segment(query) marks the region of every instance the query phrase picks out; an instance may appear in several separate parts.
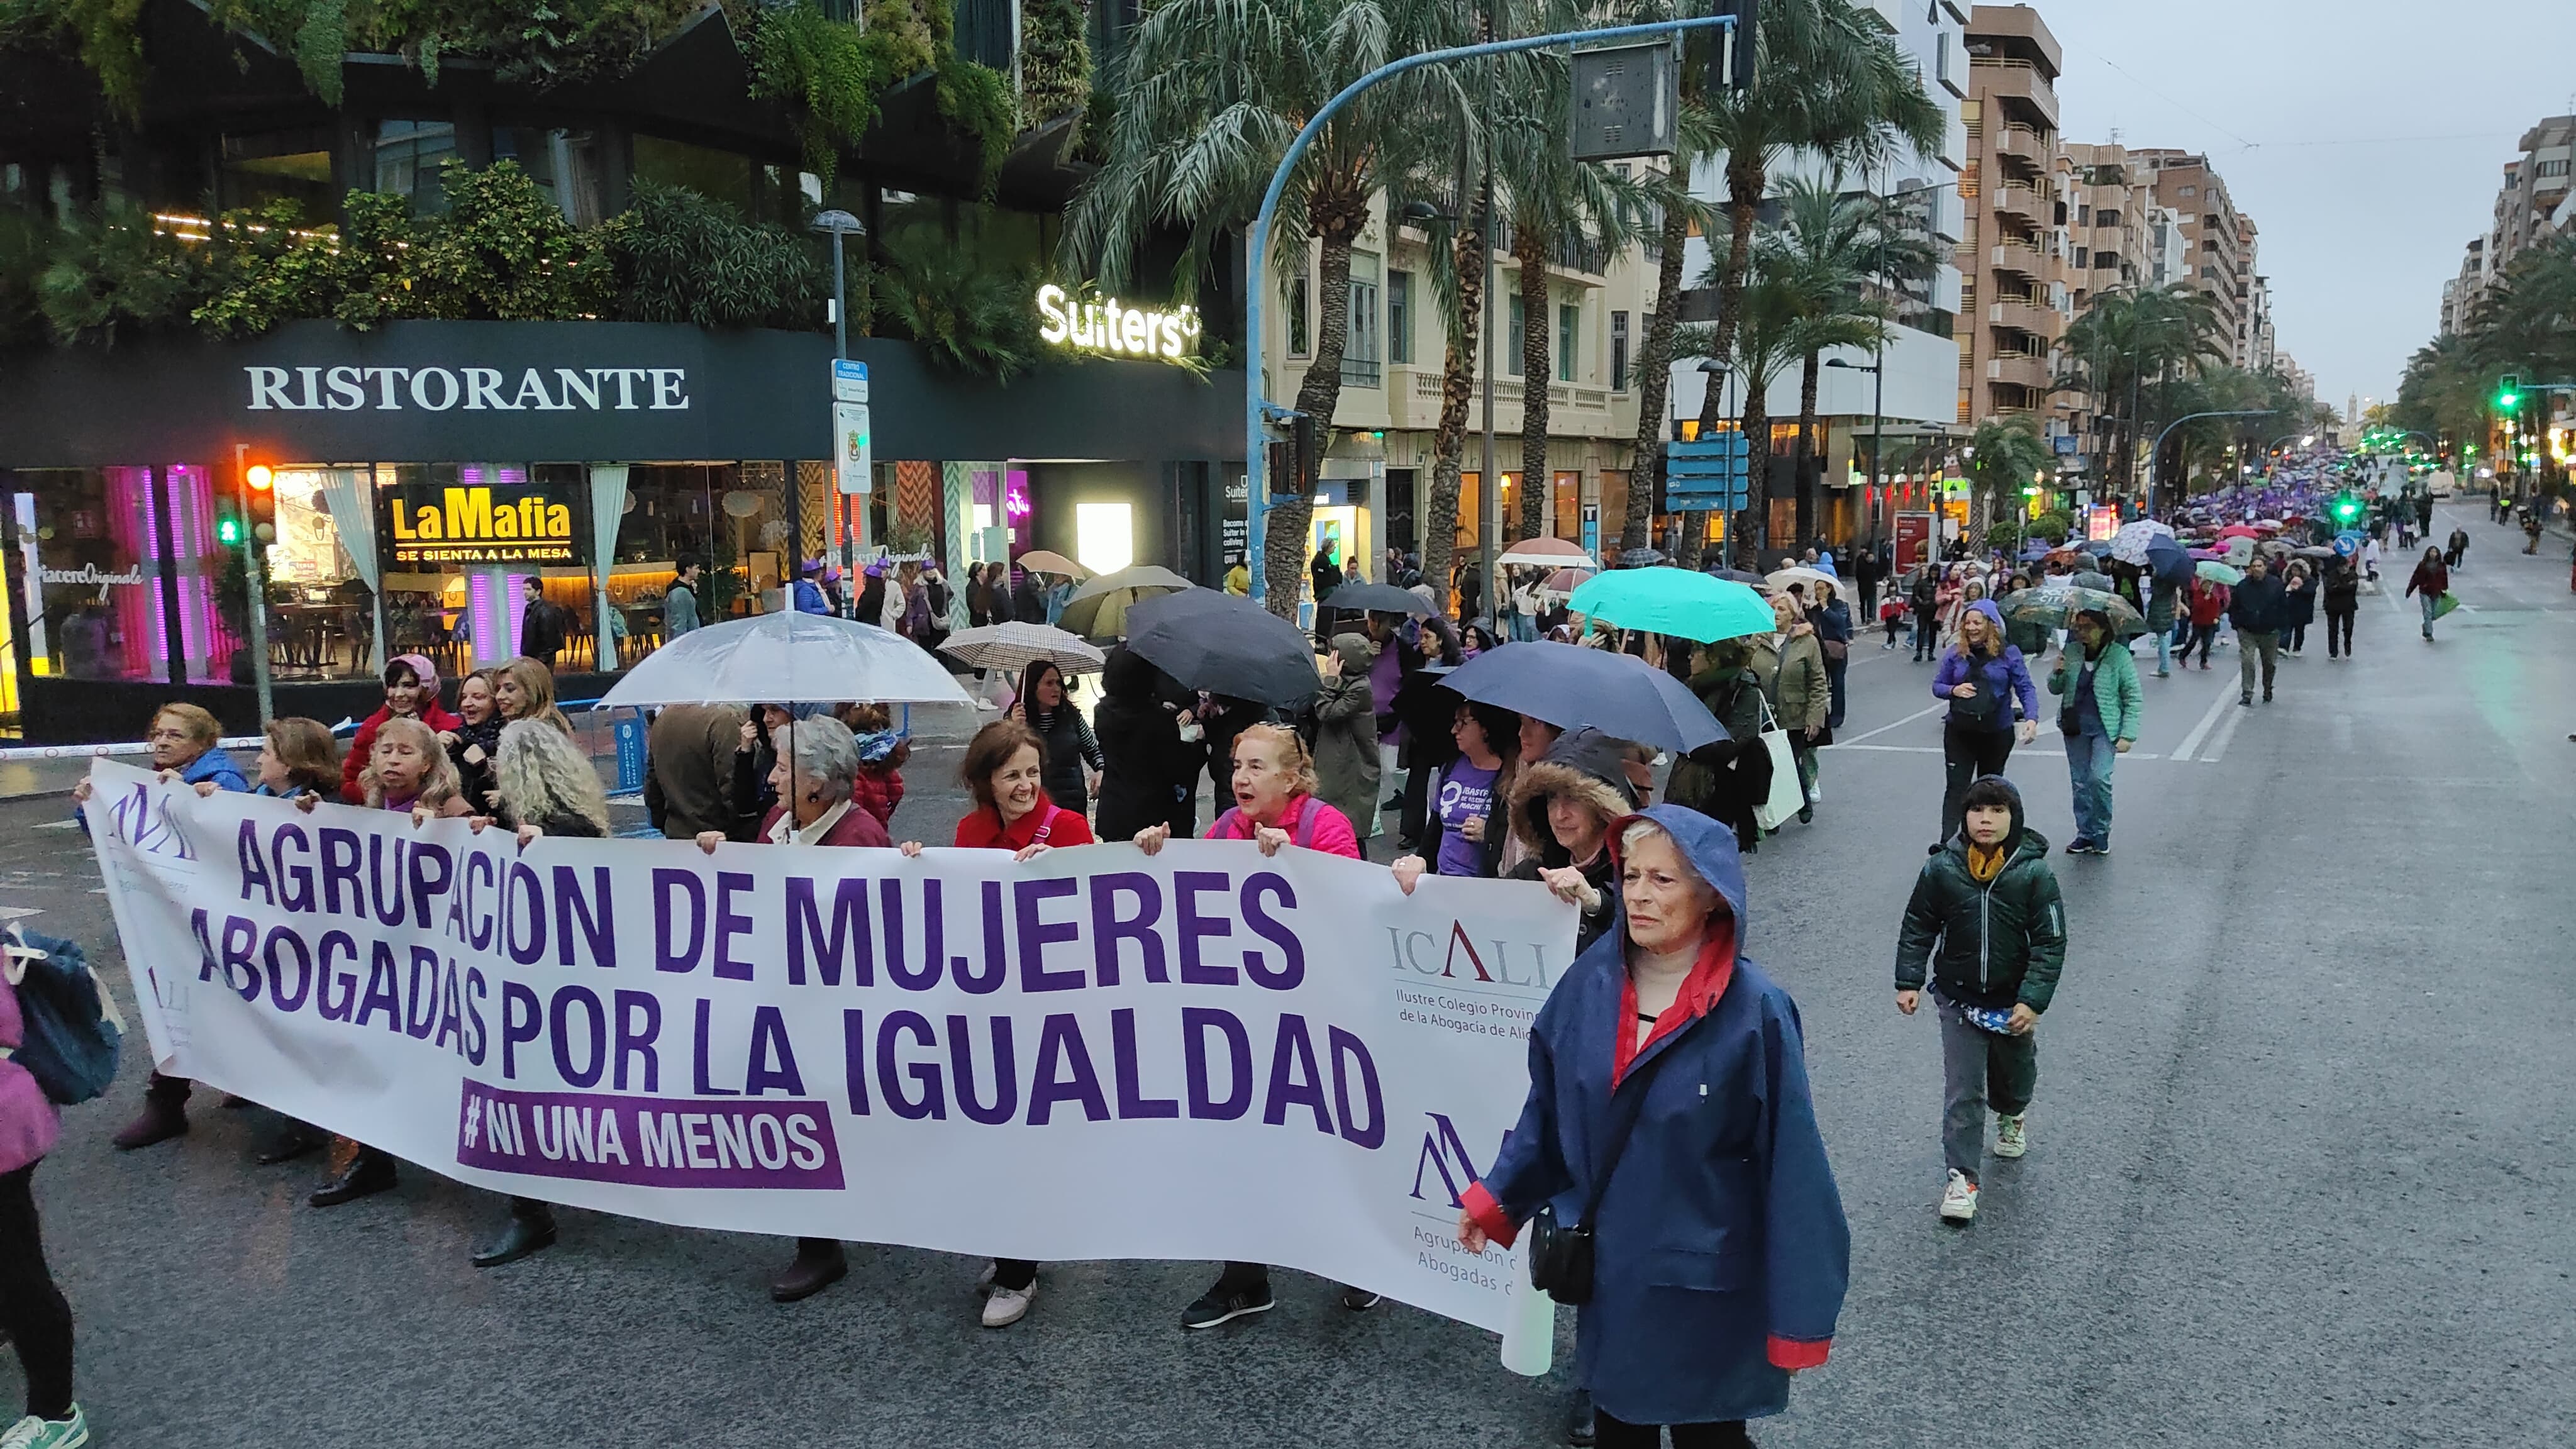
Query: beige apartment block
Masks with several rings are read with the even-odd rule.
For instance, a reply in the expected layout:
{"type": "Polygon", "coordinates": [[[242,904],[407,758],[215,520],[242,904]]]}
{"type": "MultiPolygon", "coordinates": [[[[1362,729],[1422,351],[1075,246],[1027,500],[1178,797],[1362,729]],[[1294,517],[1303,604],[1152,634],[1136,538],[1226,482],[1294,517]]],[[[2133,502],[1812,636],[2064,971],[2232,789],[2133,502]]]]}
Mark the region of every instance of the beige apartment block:
{"type": "Polygon", "coordinates": [[[2152,175],[2157,205],[2172,209],[2180,235],[2183,269],[2175,281],[2199,288],[2214,300],[2233,362],[2250,367],[2254,350],[2256,230],[2252,221],[2237,210],[2224,181],[2205,155],[2172,149],[2140,149],[2129,154],[2152,175]]]}
{"type": "Polygon", "coordinates": [[[2445,335],[2465,329],[2474,310],[2514,257],[2527,247],[2576,227],[2576,190],[2571,190],[2571,168],[2576,166],[2576,114],[2545,118],[2522,135],[2516,159],[2505,163],[2486,231],[2469,240],[2458,276],[2443,289],[2441,329],[2445,335]]]}
{"type": "Polygon", "coordinates": [[[2065,192],[2071,181],[2059,141],[2056,83],[2063,64],[2059,43],[2032,7],[1976,5],[1965,30],[1971,93],[1960,109],[1969,152],[1958,183],[1965,215],[1957,265],[1962,275],[1959,423],[1970,424],[1996,415],[2036,413],[2045,408],[2053,378],[2052,356],[2069,321],[2068,265],[2071,259],[2065,192]]]}

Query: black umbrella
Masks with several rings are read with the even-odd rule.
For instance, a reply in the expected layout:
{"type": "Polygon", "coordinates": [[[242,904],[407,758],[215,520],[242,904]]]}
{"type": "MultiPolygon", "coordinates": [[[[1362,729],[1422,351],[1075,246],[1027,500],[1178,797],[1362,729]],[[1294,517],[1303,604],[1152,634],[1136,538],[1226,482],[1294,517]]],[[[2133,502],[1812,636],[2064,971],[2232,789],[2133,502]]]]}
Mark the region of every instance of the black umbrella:
{"type": "Polygon", "coordinates": [[[1590,726],[1614,737],[1686,752],[1725,738],[1727,734],[1701,702],[1667,672],[1630,656],[1563,643],[1513,643],[1481,654],[1450,672],[1442,683],[1465,698],[1525,714],[1566,729],[1590,726]]]}
{"type": "Polygon", "coordinates": [[[1707,569],[1712,576],[1724,581],[1741,583],[1767,592],[1771,589],[1767,576],[1744,570],[1728,568],[1707,569]]]}
{"type": "Polygon", "coordinates": [[[1617,561],[1621,568],[1635,568],[1659,565],[1668,561],[1668,555],[1654,548],[1642,547],[1627,550],[1619,555],[1617,561]]]}
{"type": "Polygon", "coordinates": [[[1411,591],[1388,584],[1359,582],[1346,584],[1335,590],[1320,606],[1328,610],[1359,611],[1421,616],[1433,612],[1433,606],[1411,591]]]}
{"type": "Polygon", "coordinates": [[[1310,698],[1320,687],[1309,637],[1294,625],[1241,598],[1205,588],[1196,588],[1137,601],[1126,610],[1127,646],[1188,688],[1281,707],[1291,706],[1310,698]]]}

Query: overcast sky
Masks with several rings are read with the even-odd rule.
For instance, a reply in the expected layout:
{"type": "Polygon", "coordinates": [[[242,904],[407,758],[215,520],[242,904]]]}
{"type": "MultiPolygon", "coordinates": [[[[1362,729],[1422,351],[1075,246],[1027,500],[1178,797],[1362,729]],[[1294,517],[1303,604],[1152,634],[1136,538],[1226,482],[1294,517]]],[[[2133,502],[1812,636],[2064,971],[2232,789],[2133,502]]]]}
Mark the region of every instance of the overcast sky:
{"type": "Polygon", "coordinates": [[[2576,112],[2570,0],[2454,0],[2446,5],[2373,0],[2047,0],[2036,7],[2065,50],[2058,92],[2066,141],[2104,141],[2205,150],[2259,231],[2259,269],[2272,280],[2278,344],[2317,377],[2321,398],[2341,410],[2348,394],[2388,399],[2410,354],[2436,331],[2441,282],[2456,272],[2466,240],[2487,230],[2501,170],[2526,128],[2547,116],[2576,112]]]}

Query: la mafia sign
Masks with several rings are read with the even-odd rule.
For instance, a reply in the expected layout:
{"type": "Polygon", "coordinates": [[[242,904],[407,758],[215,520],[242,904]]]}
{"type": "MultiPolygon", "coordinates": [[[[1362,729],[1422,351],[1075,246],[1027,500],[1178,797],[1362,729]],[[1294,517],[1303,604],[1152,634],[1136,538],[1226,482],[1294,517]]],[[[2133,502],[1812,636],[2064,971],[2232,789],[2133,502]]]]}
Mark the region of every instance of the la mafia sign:
{"type": "Polygon", "coordinates": [[[249,411],[403,411],[407,407],[424,411],[676,411],[690,408],[686,368],[587,367],[521,368],[515,383],[504,369],[488,367],[245,366],[249,411]]]}
{"type": "Polygon", "coordinates": [[[574,563],[572,510],[540,486],[533,483],[402,488],[387,498],[393,562],[404,565],[521,562],[574,563]]]}

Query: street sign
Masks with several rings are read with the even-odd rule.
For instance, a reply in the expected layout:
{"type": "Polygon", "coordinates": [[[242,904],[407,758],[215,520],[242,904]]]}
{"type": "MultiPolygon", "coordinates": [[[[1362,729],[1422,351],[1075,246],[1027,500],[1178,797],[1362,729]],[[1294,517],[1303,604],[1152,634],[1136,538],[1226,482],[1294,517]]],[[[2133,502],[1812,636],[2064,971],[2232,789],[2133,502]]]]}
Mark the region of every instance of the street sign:
{"type": "Polygon", "coordinates": [[[844,402],[834,404],[834,423],[836,486],[839,493],[849,495],[869,493],[872,489],[871,409],[866,402],[844,402]]]}
{"type": "Polygon", "coordinates": [[[1584,504],[1581,509],[1580,545],[1586,553],[1597,558],[1599,552],[1600,508],[1599,504],[1584,504]]]}
{"type": "Polygon", "coordinates": [[[1696,441],[1666,443],[1666,507],[1675,511],[1736,511],[1747,506],[1749,496],[1748,443],[1741,431],[1727,431],[1696,441]]]}
{"type": "Polygon", "coordinates": [[[1575,103],[1569,147],[1572,158],[1580,162],[1672,154],[1676,147],[1679,104],[1678,79],[1673,46],[1668,39],[1573,52],[1573,92],[1575,103]]]}
{"type": "Polygon", "coordinates": [[[837,403],[866,403],[870,401],[868,365],[864,361],[837,359],[832,364],[833,397],[837,403]]]}

